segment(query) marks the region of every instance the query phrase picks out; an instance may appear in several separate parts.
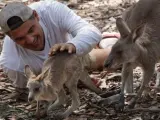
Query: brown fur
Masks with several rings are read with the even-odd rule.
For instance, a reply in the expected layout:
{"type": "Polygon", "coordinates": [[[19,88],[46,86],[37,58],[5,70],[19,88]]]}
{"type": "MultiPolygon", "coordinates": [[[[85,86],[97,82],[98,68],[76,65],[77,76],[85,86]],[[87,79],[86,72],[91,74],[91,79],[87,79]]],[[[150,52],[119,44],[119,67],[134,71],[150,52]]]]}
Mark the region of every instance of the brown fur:
{"type": "Polygon", "coordinates": [[[66,117],[70,115],[73,111],[77,109],[80,104],[79,96],[77,90],[77,83],[79,79],[85,84],[92,90],[97,93],[101,92],[94,84],[91,80],[87,72],[84,67],[82,59],[84,58],[78,56],[74,54],[69,54],[66,52],[62,52],[48,58],[44,63],[42,70],[42,73],[35,77],[34,73],[30,70],[29,66],[25,66],[25,73],[28,77],[29,79],[27,85],[29,89],[29,94],[28,98],[30,101],[34,100],[38,101],[43,100],[51,101],[49,102],[56,101],[51,105],[49,106],[48,110],[50,110],[57,107],[66,102],[66,97],[65,92],[63,87],[64,83],[69,90],[72,97],[72,105],[60,116],[65,117],[66,117]]]}
{"type": "Polygon", "coordinates": [[[105,62],[105,67],[110,68],[116,68],[121,64],[123,64],[122,75],[122,88],[121,88],[123,97],[125,89],[128,92],[133,92],[133,69],[137,66],[141,66],[144,72],[143,77],[142,83],[140,89],[137,94],[137,96],[133,99],[132,100],[130,106],[133,107],[137,98],[140,97],[144,89],[147,87],[150,80],[154,72],[155,65],[158,60],[159,60],[160,56],[160,21],[159,23],[160,17],[160,1],[158,0],[140,0],[137,4],[133,6],[129,9],[123,14],[123,19],[119,18],[117,19],[116,24],[119,31],[121,35],[121,37],[113,47],[109,56],[105,62]]]}

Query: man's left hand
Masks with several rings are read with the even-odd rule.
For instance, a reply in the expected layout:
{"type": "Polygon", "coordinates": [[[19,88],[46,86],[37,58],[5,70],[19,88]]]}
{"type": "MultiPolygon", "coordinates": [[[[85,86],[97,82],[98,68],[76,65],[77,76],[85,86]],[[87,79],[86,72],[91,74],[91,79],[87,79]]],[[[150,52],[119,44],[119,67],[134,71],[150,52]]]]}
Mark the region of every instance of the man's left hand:
{"type": "Polygon", "coordinates": [[[50,49],[49,56],[51,56],[55,54],[56,54],[57,51],[63,51],[67,50],[69,54],[70,53],[75,53],[76,52],[76,48],[73,44],[69,43],[61,43],[57,44],[53,45],[54,46],[50,49]]]}

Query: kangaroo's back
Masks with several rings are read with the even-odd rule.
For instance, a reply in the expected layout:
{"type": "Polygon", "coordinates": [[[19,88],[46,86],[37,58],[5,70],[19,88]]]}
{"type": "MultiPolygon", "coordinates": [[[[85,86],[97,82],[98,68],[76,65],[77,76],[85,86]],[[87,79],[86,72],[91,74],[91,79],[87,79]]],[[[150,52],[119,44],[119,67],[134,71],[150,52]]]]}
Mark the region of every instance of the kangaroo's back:
{"type": "Polygon", "coordinates": [[[68,77],[71,77],[68,75],[72,75],[68,73],[70,73],[74,74],[74,72],[81,72],[82,70],[82,64],[78,56],[74,54],[70,54],[66,52],[60,52],[56,54],[55,55],[50,57],[45,61],[42,69],[42,73],[46,71],[47,70],[48,70],[48,74],[46,78],[46,80],[52,81],[50,82],[58,87],[59,86],[60,86],[65,83],[68,77]]]}
{"type": "Polygon", "coordinates": [[[130,7],[131,8],[126,9],[122,16],[122,17],[126,22],[130,29],[132,30],[139,26],[141,24],[150,24],[150,20],[151,22],[155,21],[156,18],[160,19],[159,17],[160,11],[159,13],[160,9],[160,1],[158,0],[139,0],[139,2],[138,2],[130,7]]]}
{"type": "Polygon", "coordinates": [[[137,42],[144,47],[146,48],[144,49],[148,49],[149,54],[153,55],[154,59],[159,59],[160,55],[158,51],[160,51],[160,33],[159,35],[160,27],[160,0],[140,0],[138,3],[132,6],[124,12],[123,17],[123,18],[131,30],[132,31],[133,31],[138,28],[137,35],[138,35],[138,39],[137,42]]]}
{"type": "Polygon", "coordinates": [[[74,54],[70,54],[66,52],[60,52],[54,55],[55,56],[51,56],[46,60],[45,60],[43,65],[42,72],[46,70],[47,69],[53,69],[51,70],[57,69],[57,71],[63,70],[65,67],[70,65],[71,63],[71,65],[80,66],[80,64],[78,64],[80,61],[78,56],[74,54]]]}

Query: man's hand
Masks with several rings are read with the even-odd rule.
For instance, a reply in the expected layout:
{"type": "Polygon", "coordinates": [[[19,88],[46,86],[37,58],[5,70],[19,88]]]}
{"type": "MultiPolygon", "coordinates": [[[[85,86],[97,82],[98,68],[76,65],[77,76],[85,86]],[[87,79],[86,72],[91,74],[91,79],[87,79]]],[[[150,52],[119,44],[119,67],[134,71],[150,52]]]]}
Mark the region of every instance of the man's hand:
{"type": "Polygon", "coordinates": [[[76,48],[73,44],[69,43],[59,43],[61,44],[56,44],[50,49],[49,56],[51,56],[55,54],[56,54],[57,51],[63,51],[67,50],[69,54],[70,53],[75,53],[76,52],[76,48]]]}

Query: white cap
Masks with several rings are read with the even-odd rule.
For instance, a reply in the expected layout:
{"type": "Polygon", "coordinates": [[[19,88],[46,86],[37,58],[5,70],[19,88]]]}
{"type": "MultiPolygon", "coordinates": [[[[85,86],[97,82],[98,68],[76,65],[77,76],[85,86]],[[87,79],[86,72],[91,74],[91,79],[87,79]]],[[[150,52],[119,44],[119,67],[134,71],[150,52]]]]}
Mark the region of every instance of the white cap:
{"type": "Polygon", "coordinates": [[[7,32],[11,30],[13,30],[17,28],[23,24],[25,22],[32,16],[33,12],[33,10],[29,7],[23,3],[19,2],[15,2],[11,3],[8,3],[0,12],[0,27],[2,28],[3,32],[7,32]],[[9,19],[15,17],[14,21],[13,19],[9,19]]]}

